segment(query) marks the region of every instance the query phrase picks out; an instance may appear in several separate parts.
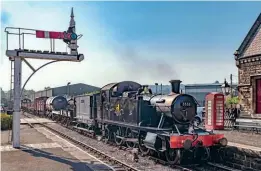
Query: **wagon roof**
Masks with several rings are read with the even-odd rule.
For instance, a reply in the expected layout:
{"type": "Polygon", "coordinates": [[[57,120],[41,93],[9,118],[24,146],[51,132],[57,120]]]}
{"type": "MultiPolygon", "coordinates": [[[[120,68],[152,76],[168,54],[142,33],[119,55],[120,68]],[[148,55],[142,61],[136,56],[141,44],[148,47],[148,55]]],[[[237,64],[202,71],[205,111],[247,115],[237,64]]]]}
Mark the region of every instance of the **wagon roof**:
{"type": "Polygon", "coordinates": [[[110,89],[114,86],[118,84],[119,83],[110,83],[101,88],[101,91],[109,90],[110,89]]]}
{"type": "Polygon", "coordinates": [[[49,98],[47,96],[43,96],[41,97],[35,98],[35,100],[39,100],[43,99],[47,98],[45,99],[49,98]]]}

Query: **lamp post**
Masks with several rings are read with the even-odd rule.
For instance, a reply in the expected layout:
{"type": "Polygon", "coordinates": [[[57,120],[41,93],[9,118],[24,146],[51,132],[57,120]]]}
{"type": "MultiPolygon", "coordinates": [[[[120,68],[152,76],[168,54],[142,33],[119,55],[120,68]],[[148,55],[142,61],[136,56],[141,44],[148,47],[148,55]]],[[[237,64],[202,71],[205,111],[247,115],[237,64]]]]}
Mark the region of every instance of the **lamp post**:
{"type": "Polygon", "coordinates": [[[156,96],[157,94],[158,83],[155,83],[156,89],[156,96]]]}
{"type": "Polygon", "coordinates": [[[69,86],[71,83],[72,82],[68,82],[67,85],[67,96],[69,97],[70,92],[69,87],[69,86]]]}
{"type": "Polygon", "coordinates": [[[162,94],[162,82],[161,84],[161,96],[162,94]]]}
{"type": "Polygon", "coordinates": [[[224,83],[221,87],[221,89],[224,95],[227,95],[225,96],[229,95],[230,91],[229,93],[230,89],[230,86],[226,80],[225,78],[224,83]]]}

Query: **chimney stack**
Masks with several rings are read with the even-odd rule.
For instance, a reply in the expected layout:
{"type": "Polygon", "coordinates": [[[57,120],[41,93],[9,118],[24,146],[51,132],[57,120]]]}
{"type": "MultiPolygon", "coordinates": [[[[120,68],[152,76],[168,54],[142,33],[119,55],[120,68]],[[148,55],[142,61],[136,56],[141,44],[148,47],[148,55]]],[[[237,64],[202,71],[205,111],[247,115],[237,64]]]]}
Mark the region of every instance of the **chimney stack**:
{"type": "Polygon", "coordinates": [[[171,84],[171,89],[172,93],[179,94],[180,94],[180,83],[183,81],[177,80],[171,80],[169,81],[171,84]]]}

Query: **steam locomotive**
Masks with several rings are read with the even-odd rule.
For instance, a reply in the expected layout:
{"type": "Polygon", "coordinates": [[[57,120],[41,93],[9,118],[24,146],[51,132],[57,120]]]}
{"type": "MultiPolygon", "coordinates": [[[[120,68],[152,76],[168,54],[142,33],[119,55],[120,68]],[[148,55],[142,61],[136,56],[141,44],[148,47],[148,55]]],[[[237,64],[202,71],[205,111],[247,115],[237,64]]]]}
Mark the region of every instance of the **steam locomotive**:
{"type": "Polygon", "coordinates": [[[68,108],[68,103],[65,103],[64,99],[60,101],[58,106],[58,96],[56,104],[53,100],[46,100],[46,104],[45,111],[44,115],[50,115],[53,119],[58,118],[69,121],[75,130],[87,132],[102,136],[105,141],[113,141],[119,146],[125,144],[133,149],[136,145],[145,156],[153,152],[160,155],[164,155],[169,164],[179,164],[183,159],[194,158],[192,159],[207,160],[211,151],[221,148],[227,145],[227,140],[223,134],[213,134],[197,127],[193,124],[197,108],[197,103],[193,96],[186,94],[179,94],[181,80],[170,80],[172,91],[169,95],[160,95],[148,93],[141,93],[143,86],[138,83],[131,81],[126,81],[108,84],[101,88],[100,92],[88,95],[75,96],[73,100],[74,108],[70,107],[69,112],[65,113],[54,113],[50,111],[59,109],[60,110],[68,108]],[[49,114],[45,112],[49,111],[49,114]]]}

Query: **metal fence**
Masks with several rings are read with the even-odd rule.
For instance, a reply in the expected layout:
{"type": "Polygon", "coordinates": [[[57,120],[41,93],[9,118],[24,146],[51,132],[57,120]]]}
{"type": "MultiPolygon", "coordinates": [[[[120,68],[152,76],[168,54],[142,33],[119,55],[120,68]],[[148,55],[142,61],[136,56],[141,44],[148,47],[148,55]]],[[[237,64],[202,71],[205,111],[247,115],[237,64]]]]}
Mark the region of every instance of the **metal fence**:
{"type": "Polygon", "coordinates": [[[240,113],[240,110],[236,108],[227,108],[225,109],[224,118],[224,122],[225,128],[232,128],[234,125],[236,118],[238,118],[240,113]]]}
{"type": "MultiPolygon", "coordinates": [[[[233,109],[225,109],[224,118],[224,127],[227,129],[232,129],[235,123],[236,118],[238,118],[240,112],[241,111],[235,108],[231,108],[233,109]]],[[[205,117],[203,117],[202,124],[203,128],[205,124],[205,117]]]]}

